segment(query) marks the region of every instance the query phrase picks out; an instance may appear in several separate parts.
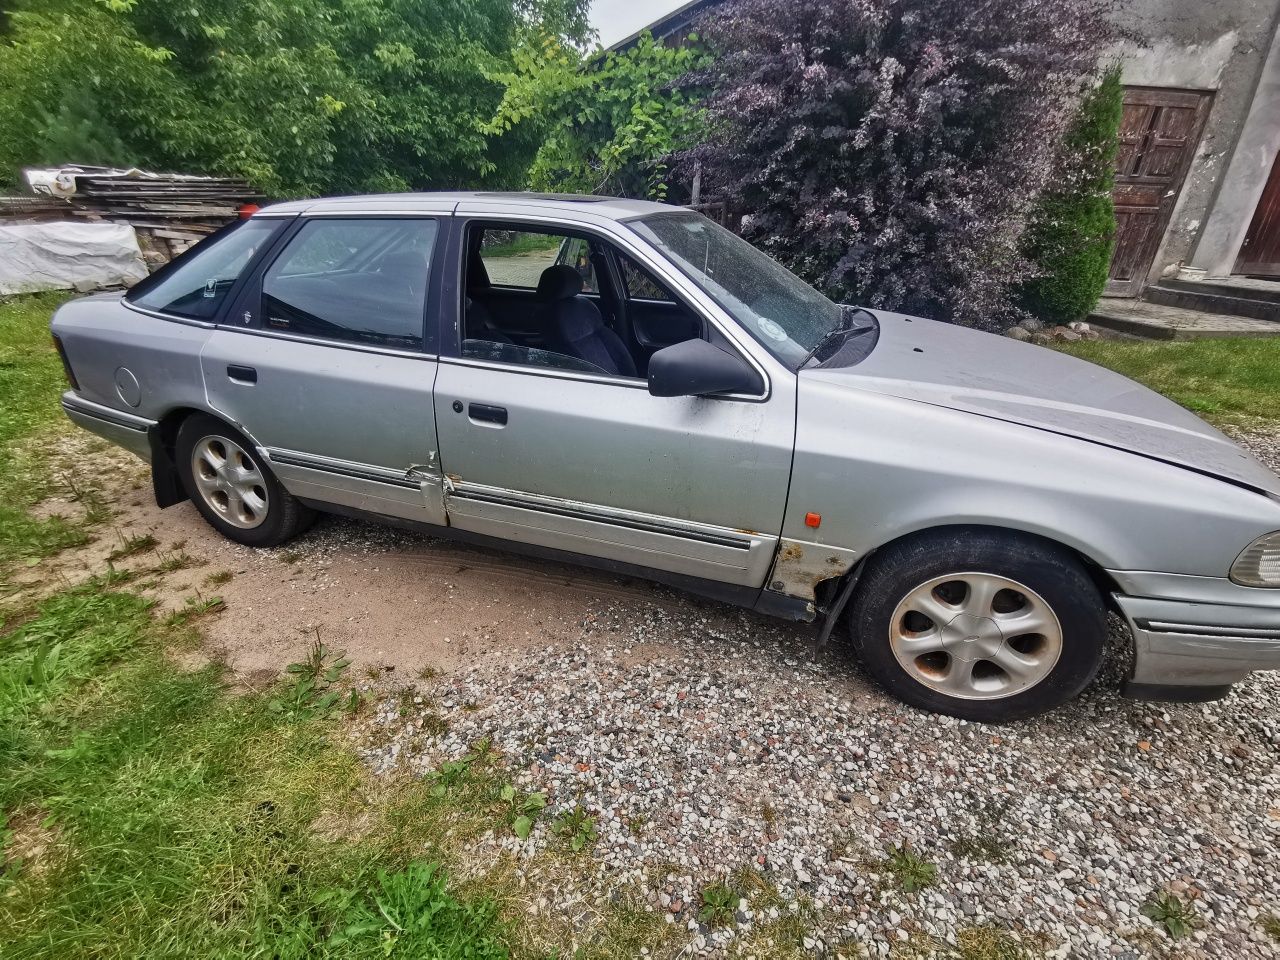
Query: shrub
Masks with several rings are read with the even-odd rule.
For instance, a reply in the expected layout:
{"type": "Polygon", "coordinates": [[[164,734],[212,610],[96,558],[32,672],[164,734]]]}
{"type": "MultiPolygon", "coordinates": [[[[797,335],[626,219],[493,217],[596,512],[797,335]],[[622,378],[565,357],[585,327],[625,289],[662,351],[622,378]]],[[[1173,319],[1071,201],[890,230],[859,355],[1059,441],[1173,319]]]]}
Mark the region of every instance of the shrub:
{"type": "Polygon", "coordinates": [[[701,22],[701,33],[718,57],[687,82],[707,85],[708,140],[685,158],[701,164],[705,185],[748,215],[742,231],[751,240],[838,299],[990,327],[1017,313],[1014,286],[1033,272],[1020,247],[1027,210],[1053,171],[1056,147],[1102,49],[1115,35],[1105,0],[794,0],[780,18],[775,0],[730,0],[701,22]]]}
{"type": "Polygon", "coordinates": [[[1113,67],[1105,73],[1100,84],[1086,96],[1063,142],[1058,175],[1045,191],[1033,213],[1024,244],[1027,257],[1035,264],[1038,273],[1022,289],[1023,307],[1048,323],[1064,323],[1084,317],[1094,306],[1105,288],[1116,235],[1116,224],[1112,191],[1123,96],[1119,67],[1113,67]]]}
{"type": "Polygon", "coordinates": [[[578,49],[544,33],[530,31],[514,52],[515,70],[495,77],[505,88],[503,100],[483,132],[508,138],[521,133],[541,139],[528,176],[532,189],[666,199],[669,156],[696,143],[703,121],[696,106],[697,94],[675,83],[705,62],[705,54],[696,46],[668,47],[645,32],[625,50],[598,54],[585,61],[578,49]]]}

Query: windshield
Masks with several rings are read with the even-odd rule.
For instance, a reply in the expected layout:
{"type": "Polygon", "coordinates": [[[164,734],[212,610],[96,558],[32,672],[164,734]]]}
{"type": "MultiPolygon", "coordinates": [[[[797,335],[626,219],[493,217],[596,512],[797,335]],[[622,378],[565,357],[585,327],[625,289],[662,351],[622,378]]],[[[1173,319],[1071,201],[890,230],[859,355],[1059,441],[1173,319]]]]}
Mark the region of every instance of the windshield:
{"type": "Polygon", "coordinates": [[[841,323],[842,308],[738,236],[691,210],[652,215],[629,222],[629,226],[659,249],[776,357],[794,369],[799,367],[822,338],[841,323]]]}

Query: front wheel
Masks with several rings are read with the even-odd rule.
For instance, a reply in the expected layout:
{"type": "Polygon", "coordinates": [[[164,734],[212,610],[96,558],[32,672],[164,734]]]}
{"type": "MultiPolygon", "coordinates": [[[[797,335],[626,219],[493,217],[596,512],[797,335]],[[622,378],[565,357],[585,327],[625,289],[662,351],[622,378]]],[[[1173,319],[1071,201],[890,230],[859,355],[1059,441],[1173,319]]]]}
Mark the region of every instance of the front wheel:
{"type": "Polygon", "coordinates": [[[179,430],[176,445],[177,466],[185,489],[198,510],[210,524],[227,538],[247,546],[266,547],[281,544],[308,527],[314,514],[283,488],[248,441],[237,431],[215,418],[205,415],[193,415],[183,422],[179,430]]]}
{"type": "Polygon", "coordinates": [[[1106,635],[1105,610],[1101,594],[1079,561],[1065,549],[1035,537],[992,531],[957,530],[926,533],[897,542],[869,559],[849,620],[854,648],[875,678],[894,695],[914,707],[985,723],[1014,720],[1044,712],[1077,695],[1094,677],[1102,661],[1106,635]]]}

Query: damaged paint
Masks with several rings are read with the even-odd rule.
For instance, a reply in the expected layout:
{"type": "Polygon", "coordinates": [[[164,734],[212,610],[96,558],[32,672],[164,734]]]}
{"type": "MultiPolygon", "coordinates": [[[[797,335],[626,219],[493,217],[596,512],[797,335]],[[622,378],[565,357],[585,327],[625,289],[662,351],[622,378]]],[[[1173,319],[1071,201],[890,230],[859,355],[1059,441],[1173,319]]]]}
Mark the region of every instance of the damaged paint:
{"type": "Polygon", "coordinates": [[[858,556],[854,551],[819,543],[782,538],[769,578],[769,590],[810,602],[811,611],[816,615],[816,587],[822,582],[843,577],[857,562],[858,556]]]}

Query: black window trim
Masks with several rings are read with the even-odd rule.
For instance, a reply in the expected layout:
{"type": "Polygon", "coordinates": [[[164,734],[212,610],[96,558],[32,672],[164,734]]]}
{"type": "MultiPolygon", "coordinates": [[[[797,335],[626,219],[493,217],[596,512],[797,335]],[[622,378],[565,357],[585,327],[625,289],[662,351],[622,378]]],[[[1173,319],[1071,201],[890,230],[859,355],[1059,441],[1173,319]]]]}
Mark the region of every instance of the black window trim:
{"type": "Polygon", "coordinates": [[[270,252],[256,263],[252,272],[246,274],[245,284],[240,290],[234,309],[242,314],[247,308],[252,314],[252,323],[227,326],[239,332],[324,346],[405,357],[438,357],[441,293],[452,236],[451,215],[444,212],[405,211],[358,214],[352,213],[323,213],[299,215],[271,246],[270,252]],[[267,328],[262,323],[261,309],[262,287],[265,274],[286,250],[293,239],[311,221],[337,221],[364,220],[431,220],[438,224],[429,269],[428,287],[424,299],[421,346],[414,348],[322,337],[267,328]]]}

